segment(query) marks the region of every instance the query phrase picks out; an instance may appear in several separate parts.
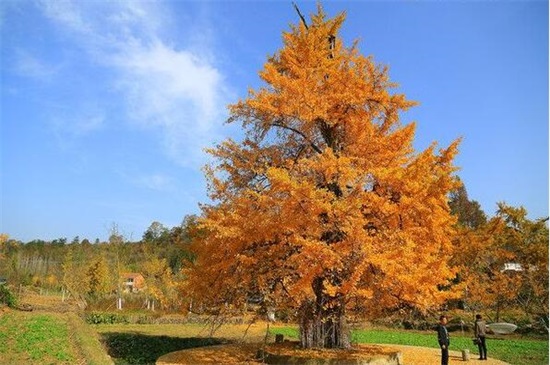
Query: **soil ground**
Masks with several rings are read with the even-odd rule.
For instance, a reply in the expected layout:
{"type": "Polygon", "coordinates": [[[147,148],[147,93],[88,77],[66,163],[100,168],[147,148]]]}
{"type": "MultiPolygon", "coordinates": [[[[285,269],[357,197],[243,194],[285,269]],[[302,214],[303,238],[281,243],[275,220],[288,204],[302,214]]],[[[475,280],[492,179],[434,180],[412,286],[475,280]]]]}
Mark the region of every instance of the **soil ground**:
{"type": "MultiPolygon", "coordinates": [[[[398,345],[392,345],[390,346],[402,352],[405,365],[440,365],[440,349],[419,347],[398,345]]],[[[492,365],[510,365],[507,363],[499,360],[488,358],[488,361],[479,361],[477,353],[470,353],[470,361],[466,362],[462,360],[462,355],[460,351],[454,351],[450,350],[450,364],[469,364],[492,365]]]]}

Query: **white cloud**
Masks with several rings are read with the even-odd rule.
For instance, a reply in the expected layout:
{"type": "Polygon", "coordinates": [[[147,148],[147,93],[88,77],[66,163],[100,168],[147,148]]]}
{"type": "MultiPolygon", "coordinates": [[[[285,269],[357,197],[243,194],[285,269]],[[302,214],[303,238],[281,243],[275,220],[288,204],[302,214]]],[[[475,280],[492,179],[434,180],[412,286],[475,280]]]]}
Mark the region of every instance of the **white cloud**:
{"type": "Polygon", "coordinates": [[[149,189],[160,191],[170,191],[174,190],[175,186],[173,178],[169,176],[162,174],[154,174],[150,175],[144,175],[135,177],[134,181],[137,185],[145,187],[149,189]]]}
{"type": "Polygon", "coordinates": [[[104,128],[105,122],[105,116],[98,106],[79,105],[78,110],[73,110],[66,108],[59,107],[50,117],[49,123],[59,146],[65,149],[74,149],[77,144],[77,137],[81,137],[104,128]]]}
{"type": "Polygon", "coordinates": [[[77,31],[81,33],[90,33],[94,30],[88,25],[87,25],[82,16],[77,4],[71,1],[62,0],[56,1],[48,1],[44,0],[39,2],[46,16],[72,31],[77,31]]]}
{"type": "Polygon", "coordinates": [[[139,127],[160,129],[163,136],[162,142],[165,153],[180,164],[196,166],[203,163],[205,157],[202,149],[219,139],[217,129],[226,117],[227,91],[222,73],[205,55],[214,54],[211,50],[188,44],[173,44],[168,37],[175,31],[166,25],[175,24],[160,3],[131,1],[107,2],[46,1],[41,3],[44,13],[57,26],[100,67],[107,68],[114,77],[109,82],[122,98],[127,120],[139,127]]]}
{"type": "Polygon", "coordinates": [[[125,95],[128,111],[132,119],[143,126],[163,128],[165,145],[169,154],[177,160],[190,162],[197,159],[197,154],[202,155],[201,149],[215,136],[216,127],[223,119],[222,115],[225,105],[223,98],[224,89],[222,76],[218,70],[188,51],[177,51],[158,42],[152,45],[135,47],[118,56],[115,63],[120,71],[118,89],[125,95]],[[189,154],[182,155],[183,150],[189,154]]]}
{"type": "Polygon", "coordinates": [[[20,49],[15,52],[14,59],[14,71],[21,76],[33,78],[42,81],[47,81],[51,80],[54,75],[58,72],[60,66],[54,66],[48,64],[36,57],[32,55],[28,52],[20,49]]]}

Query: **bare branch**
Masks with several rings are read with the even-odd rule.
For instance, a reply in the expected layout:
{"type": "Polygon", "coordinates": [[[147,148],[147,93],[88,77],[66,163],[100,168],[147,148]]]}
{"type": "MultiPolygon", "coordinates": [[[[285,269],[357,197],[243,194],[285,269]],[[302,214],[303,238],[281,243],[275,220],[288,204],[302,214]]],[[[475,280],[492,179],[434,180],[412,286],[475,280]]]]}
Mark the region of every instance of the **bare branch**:
{"type": "Polygon", "coordinates": [[[307,24],[305,18],[300,11],[296,3],[294,2],[293,1],[293,5],[299,16],[306,29],[309,29],[307,24]]]}

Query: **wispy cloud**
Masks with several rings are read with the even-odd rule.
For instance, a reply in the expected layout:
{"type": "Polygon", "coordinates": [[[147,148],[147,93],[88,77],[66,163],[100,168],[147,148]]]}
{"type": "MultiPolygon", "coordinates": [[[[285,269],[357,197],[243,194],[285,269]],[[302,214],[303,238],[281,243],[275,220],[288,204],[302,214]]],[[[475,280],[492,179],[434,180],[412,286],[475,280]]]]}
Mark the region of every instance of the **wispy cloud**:
{"type": "Polygon", "coordinates": [[[44,1],[39,2],[43,10],[48,17],[71,31],[77,31],[81,33],[91,33],[93,30],[84,20],[82,13],[75,2],[63,0],[57,1],[44,1]]]}
{"type": "Polygon", "coordinates": [[[51,65],[38,58],[27,51],[19,49],[14,53],[14,71],[20,76],[33,78],[42,81],[49,81],[59,70],[59,66],[51,65]]]}
{"type": "Polygon", "coordinates": [[[221,114],[224,105],[222,77],[219,71],[190,52],[184,51],[177,51],[160,42],[154,44],[127,49],[116,60],[116,65],[120,71],[120,77],[118,81],[118,89],[125,95],[127,109],[133,121],[145,126],[161,128],[164,132],[164,142],[168,153],[177,160],[193,158],[215,133],[216,127],[222,119],[221,114]],[[181,155],[182,151],[193,152],[186,156],[181,155]]]}
{"type": "Polygon", "coordinates": [[[175,24],[166,9],[160,3],[131,1],[109,2],[44,1],[40,4],[44,14],[58,27],[100,67],[108,69],[112,78],[109,82],[117,94],[122,97],[125,119],[142,128],[154,128],[162,131],[162,145],[167,155],[182,165],[198,165],[204,161],[202,149],[221,137],[217,135],[218,126],[224,121],[227,90],[222,72],[213,64],[207,55],[215,53],[206,45],[174,43],[170,38],[176,31],[169,26],[175,24]]]}
{"type": "Polygon", "coordinates": [[[50,122],[56,134],[60,140],[65,140],[69,137],[77,137],[85,135],[103,128],[105,123],[105,118],[104,114],[96,109],[92,108],[81,107],[78,111],[64,112],[58,111],[52,118],[50,122]]]}
{"type": "Polygon", "coordinates": [[[167,175],[161,174],[153,174],[149,175],[144,175],[138,176],[134,178],[134,182],[138,185],[150,189],[158,191],[171,191],[175,189],[175,183],[173,178],[167,175]]]}
{"type": "Polygon", "coordinates": [[[161,169],[153,168],[147,170],[154,170],[152,171],[145,171],[140,168],[124,166],[122,167],[118,167],[115,171],[116,175],[126,184],[126,183],[140,189],[151,190],[164,193],[176,193],[179,197],[180,191],[180,185],[177,178],[170,172],[165,172],[161,169]]]}

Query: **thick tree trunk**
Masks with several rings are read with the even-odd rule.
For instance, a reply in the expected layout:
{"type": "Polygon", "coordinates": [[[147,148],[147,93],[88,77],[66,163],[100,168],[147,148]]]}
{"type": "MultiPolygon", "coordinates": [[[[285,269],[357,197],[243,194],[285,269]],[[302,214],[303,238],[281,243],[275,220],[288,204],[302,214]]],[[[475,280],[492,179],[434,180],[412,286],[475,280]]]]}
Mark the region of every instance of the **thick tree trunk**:
{"type": "Polygon", "coordinates": [[[322,292],[321,287],[322,280],[315,280],[314,287],[316,294],[316,301],[307,301],[302,304],[300,311],[300,340],[302,348],[347,348],[351,347],[350,336],[350,331],[347,325],[345,314],[345,307],[343,299],[331,297],[322,292]]]}
{"type": "Polygon", "coordinates": [[[324,310],[320,310],[316,309],[314,304],[310,302],[303,305],[300,321],[300,340],[302,348],[347,348],[351,347],[350,338],[350,333],[345,316],[340,308],[332,308],[324,310]]]}

